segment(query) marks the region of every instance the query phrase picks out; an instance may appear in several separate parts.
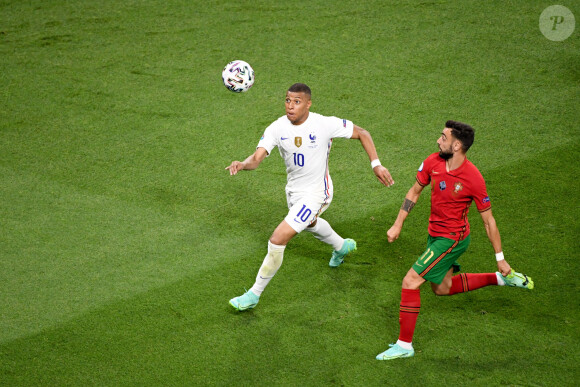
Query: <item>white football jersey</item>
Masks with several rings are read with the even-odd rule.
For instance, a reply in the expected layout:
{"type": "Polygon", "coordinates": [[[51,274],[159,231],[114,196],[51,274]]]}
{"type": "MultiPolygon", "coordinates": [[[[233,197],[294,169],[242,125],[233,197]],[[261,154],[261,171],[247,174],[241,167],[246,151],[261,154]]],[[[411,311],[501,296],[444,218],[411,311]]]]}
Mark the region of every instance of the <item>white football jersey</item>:
{"type": "Polygon", "coordinates": [[[335,117],[328,117],[310,111],[307,119],[302,125],[293,125],[285,115],[280,118],[267,127],[257,147],[263,147],[270,155],[273,147],[278,146],[280,154],[286,165],[287,179],[286,192],[290,194],[305,193],[332,197],[333,190],[332,181],[329,174],[328,163],[330,150],[333,138],[351,138],[353,133],[353,122],[335,117]]]}

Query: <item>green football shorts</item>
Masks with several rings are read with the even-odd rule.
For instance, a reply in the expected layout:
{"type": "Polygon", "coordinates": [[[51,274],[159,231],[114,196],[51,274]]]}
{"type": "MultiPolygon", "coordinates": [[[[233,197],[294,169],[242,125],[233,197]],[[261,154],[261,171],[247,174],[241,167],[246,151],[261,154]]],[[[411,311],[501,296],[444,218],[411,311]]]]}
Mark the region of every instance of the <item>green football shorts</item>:
{"type": "Polygon", "coordinates": [[[433,237],[429,235],[427,247],[426,251],[420,256],[412,267],[418,274],[426,280],[440,285],[449,269],[453,267],[453,272],[459,271],[460,265],[456,262],[461,255],[467,250],[470,242],[470,235],[460,241],[456,241],[452,239],[441,237],[433,237]]]}

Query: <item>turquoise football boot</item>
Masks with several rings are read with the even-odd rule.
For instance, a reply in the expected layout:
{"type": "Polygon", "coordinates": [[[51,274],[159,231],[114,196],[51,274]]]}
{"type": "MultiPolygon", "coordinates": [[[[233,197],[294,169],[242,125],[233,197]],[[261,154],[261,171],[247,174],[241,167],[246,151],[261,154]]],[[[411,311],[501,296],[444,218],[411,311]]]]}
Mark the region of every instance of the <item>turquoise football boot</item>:
{"type": "Polygon", "coordinates": [[[506,286],[525,288],[530,290],[534,288],[534,283],[532,279],[524,274],[516,272],[512,270],[511,273],[506,276],[500,274],[506,286]]]}
{"type": "Polygon", "coordinates": [[[383,352],[376,356],[376,360],[390,360],[400,358],[414,357],[414,349],[408,350],[403,348],[397,344],[389,344],[389,349],[383,352]]]}
{"type": "Polygon", "coordinates": [[[229,301],[229,304],[237,310],[242,311],[254,308],[258,304],[259,300],[259,296],[255,295],[250,289],[247,292],[240,296],[234,298],[229,301]]]}
{"type": "Polygon", "coordinates": [[[344,262],[344,257],[349,253],[357,249],[356,242],[352,239],[345,239],[343,245],[341,249],[337,251],[333,251],[332,256],[329,262],[329,267],[337,267],[344,262]]]}

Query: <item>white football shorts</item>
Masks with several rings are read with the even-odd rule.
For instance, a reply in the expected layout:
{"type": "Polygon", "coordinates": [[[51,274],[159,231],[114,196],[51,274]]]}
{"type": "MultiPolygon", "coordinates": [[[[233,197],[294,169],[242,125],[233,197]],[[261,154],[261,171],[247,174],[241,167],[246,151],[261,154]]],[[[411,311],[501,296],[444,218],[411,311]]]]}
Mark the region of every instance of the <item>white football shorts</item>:
{"type": "Polygon", "coordinates": [[[332,196],[327,197],[320,195],[307,195],[287,194],[287,200],[289,211],[284,220],[298,233],[304,230],[309,225],[315,221],[329,206],[332,200],[332,196]]]}

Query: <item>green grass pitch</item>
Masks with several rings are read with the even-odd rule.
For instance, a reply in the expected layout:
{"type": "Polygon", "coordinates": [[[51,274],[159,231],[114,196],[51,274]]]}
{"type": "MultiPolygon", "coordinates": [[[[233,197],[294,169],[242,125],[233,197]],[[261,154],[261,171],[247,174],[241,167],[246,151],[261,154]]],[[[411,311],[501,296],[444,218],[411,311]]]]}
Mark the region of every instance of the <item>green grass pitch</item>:
{"type": "MultiPolygon", "coordinates": [[[[544,38],[539,28],[539,15],[552,3],[543,1],[319,1],[132,0],[128,1],[0,0],[0,386],[55,385],[219,385],[301,386],[472,385],[574,386],[579,380],[579,270],[580,28],[561,43],[544,38]],[[468,155],[485,177],[509,264],[535,279],[534,291],[492,287],[448,298],[436,297],[425,286],[415,339],[415,358],[379,363],[374,357],[397,338],[401,279],[425,245],[430,196],[425,191],[396,244],[388,244],[385,237],[422,160],[436,149],[436,139],[447,118],[465,121],[476,127],[476,141],[468,155]],[[284,91],[294,82],[305,82],[313,89],[313,112],[347,118],[371,132],[383,164],[389,168],[397,184],[383,188],[373,176],[365,152],[357,141],[335,140],[330,161],[336,196],[325,217],[342,236],[356,239],[359,247],[337,271],[328,268],[331,249],[308,235],[300,235],[287,246],[283,265],[254,310],[237,314],[227,302],[251,286],[266,251],[268,237],[286,213],[284,165],[276,151],[256,170],[230,177],[224,167],[251,154],[265,127],[283,113],[284,91]],[[220,76],[223,66],[234,58],[249,61],[256,73],[256,84],[247,94],[233,94],[223,86],[220,76]]],[[[476,210],[471,209],[472,245],[460,261],[465,272],[494,272],[495,258],[476,210]]],[[[580,21],[578,2],[563,1],[576,17],[580,21]]]]}

